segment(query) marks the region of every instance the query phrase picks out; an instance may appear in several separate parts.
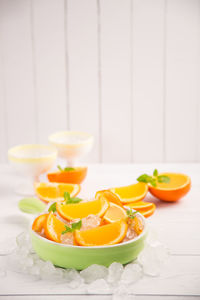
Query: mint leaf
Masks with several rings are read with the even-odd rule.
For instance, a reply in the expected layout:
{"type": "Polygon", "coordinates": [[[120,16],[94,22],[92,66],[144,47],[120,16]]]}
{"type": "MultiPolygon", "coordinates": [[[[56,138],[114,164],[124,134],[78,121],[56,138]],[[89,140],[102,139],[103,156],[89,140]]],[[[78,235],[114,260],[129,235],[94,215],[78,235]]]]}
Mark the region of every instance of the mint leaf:
{"type": "Polygon", "coordinates": [[[54,212],[56,211],[56,202],[55,202],[49,207],[48,211],[51,212],[51,211],[54,212]]]}
{"type": "Polygon", "coordinates": [[[128,217],[132,219],[134,219],[136,215],[136,213],[139,211],[134,211],[130,209],[126,211],[128,217]]]}
{"type": "Polygon", "coordinates": [[[159,175],[157,178],[158,182],[161,183],[169,183],[170,182],[170,178],[168,176],[164,175],[159,175]]]}
{"type": "Polygon", "coordinates": [[[150,183],[148,182],[150,181],[152,177],[146,174],[143,174],[137,178],[137,181],[146,183],[150,183]]]}
{"type": "Polygon", "coordinates": [[[63,171],[68,172],[69,171],[76,170],[74,168],[70,167],[66,167],[66,169],[65,167],[63,171]]]}
{"type": "Polygon", "coordinates": [[[75,223],[72,223],[72,228],[73,232],[75,230],[80,230],[80,229],[82,225],[82,220],[79,221],[75,223]]]}
{"type": "Polygon", "coordinates": [[[73,204],[78,203],[81,201],[82,201],[82,199],[77,197],[74,197],[70,198],[70,199],[67,203],[67,204],[71,203],[71,204],[75,203],[73,204]]]}
{"type": "Polygon", "coordinates": [[[61,166],[59,165],[57,165],[57,167],[59,170],[59,171],[63,172],[63,170],[61,166]]]}
{"type": "Polygon", "coordinates": [[[70,232],[72,233],[73,232],[76,230],[79,230],[81,228],[82,224],[82,220],[79,221],[75,223],[72,223],[71,227],[70,227],[66,225],[65,226],[66,229],[64,231],[63,230],[61,234],[64,234],[70,232]]]}
{"type": "Polygon", "coordinates": [[[58,167],[59,171],[63,172],[67,172],[69,171],[76,170],[74,168],[70,167],[65,167],[64,169],[59,165],[57,165],[57,169],[58,167]]]}
{"type": "Polygon", "coordinates": [[[158,175],[158,170],[156,168],[153,172],[153,176],[157,177],[158,175]]]}
{"type": "Polygon", "coordinates": [[[71,204],[80,203],[78,202],[82,201],[82,199],[77,197],[72,197],[71,199],[70,194],[69,192],[65,192],[64,195],[65,204],[71,204]]]}
{"type": "Polygon", "coordinates": [[[68,192],[64,192],[64,199],[67,205],[68,201],[70,201],[70,193],[68,192]]]}

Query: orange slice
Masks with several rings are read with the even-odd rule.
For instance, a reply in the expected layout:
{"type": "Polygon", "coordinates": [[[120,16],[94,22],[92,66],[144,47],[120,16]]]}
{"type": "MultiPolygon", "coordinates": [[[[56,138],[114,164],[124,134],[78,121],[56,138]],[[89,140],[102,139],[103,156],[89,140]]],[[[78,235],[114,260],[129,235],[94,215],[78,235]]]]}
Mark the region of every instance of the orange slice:
{"type": "Polygon", "coordinates": [[[119,206],[116,204],[111,202],[110,205],[110,206],[106,212],[103,218],[104,218],[104,220],[108,223],[110,223],[118,221],[122,219],[126,219],[127,217],[126,210],[120,206],[119,206]]]}
{"type": "Polygon", "coordinates": [[[132,203],[127,204],[126,206],[138,211],[144,216],[147,217],[151,216],[154,212],[156,208],[155,204],[153,203],[141,201],[140,202],[132,203]]]}
{"type": "Polygon", "coordinates": [[[64,192],[69,192],[71,197],[73,197],[77,195],[79,193],[80,189],[80,185],[76,184],[72,184],[54,183],[43,183],[37,182],[39,183],[35,183],[35,191],[38,197],[44,201],[46,202],[55,201],[63,201],[64,199],[64,192]]]}
{"type": "Polygon", "coordinates": [[[128,226],[126,222],[122,220],[110,224],[94,228],[89,230],[81,231],[75,231],[75,234],[74,234],[77,244],[83,246],[96,246],[113,245],[118,243],[122,241],[126,234],[128,226]]]}
{"type": "Polygon", "coordinates": [[[120,199],[122,203],[128,203],[141,201],[146,195],[148,191],[148,185],[145,183],[140,182],[138,183],[127,186],[119,187],[110,189],[111,191],[117,195],[120,199]]]}
{"type": "Polygon", "coordinates": [[[171,182],[167,183],[157,183],[156,187],[149,185],[149,189],[150,193],[159,199],[164,201],[173,202],[177,201],[188,193],[191,187],[191,180],[189,176],[183,174],[177,173],[163,173],[158,175],[164,175],[169,177],[171,182]]]}
{"type": "Polygon", "coordinates": [[[34,221],[32,225],[32,230],[36,231],[37,232],[41,232],[41,231],[44,227],[46,220],[48,214],[41,214],[43,215],[39,215],[34,221]]]}
{"type": "Polygon", "coordinates": [[[102,190],[97,192],[96,191],[95,198],[95,199],[99,199],[101,197],[105,197],[107,201],[108,200],[110,202],[112,202],[122,207],[124,206],[122,204],[119,197],[114,193],[109,190],[102,190]]]}
{"type": "Polygon", "coordinates": [[[51,211],[47,216],[44,228],[45,230],[45,234],[47,238],[53,241],[60,243],[62,241],[60,240],[62,231],[63,231],[67,228],[65,228],[65,224],[57,218],[56,217],[51,211]]]}
{"type": "Polygon", "coordinates": [[[67,183],[79,184],[82,183],[85,178],[87,174],[87,167],[75,167],[77,168],[73,168],[73,170],[64,171],[60,171],[52,173],[48,173],[47,175],[48,179],[50,182],[67,183]]]}
{"type": "Polygon", "coordinates": [[[56,203],[56,207],[57,211],[61,217],[67,220],[80,219],[84,218],[91,214],[96,215],[100,217],[104,214],[109,207],[109,203],[104,197],[103,199],[99,199],[97,200],[80,203],[74,204],[63,204],[59,202],[56,203]]]}

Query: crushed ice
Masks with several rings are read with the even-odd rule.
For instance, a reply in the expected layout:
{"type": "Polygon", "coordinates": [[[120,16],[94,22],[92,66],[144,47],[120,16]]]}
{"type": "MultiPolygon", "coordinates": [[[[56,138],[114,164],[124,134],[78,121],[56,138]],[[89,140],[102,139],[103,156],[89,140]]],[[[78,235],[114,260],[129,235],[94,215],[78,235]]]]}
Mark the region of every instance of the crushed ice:
{"type": "MultiPolygon", "coordinates": [[[[158,240],[154,233],[151,230],[146,240],[146,244],[144,250],[139,255],[137,260],[124,266],[122,264],[115,262],[111,264],[108,268],[98,265],[93,265],[79,272],[74,269],[63,269],[55,266],[49,261],[46,262],[39,258],[32,248],[29,234],[25,232],[17,236],[16,240],[17,248],[11,253],[7,253],[7,259],[6,270],[0,270],[0,277],[6,276],[7,270],[15,271],[15,272],[28,274],[36,279],[49,280],[56,281],[60,283],[65,283],[68,288],[74,289],[79,287],[83,287],[85,292],[89,294],[95,293],[106,294],[113,293],[113,299],[121,299],[120,297],[126,293],[128,286],[132,285],[143,277],[146,276],[159,276],[164,263],[168,257],[168,251],[158,240]]],[[[126,294],[126,299],[128,299],[130,295],[126,294]]]]}

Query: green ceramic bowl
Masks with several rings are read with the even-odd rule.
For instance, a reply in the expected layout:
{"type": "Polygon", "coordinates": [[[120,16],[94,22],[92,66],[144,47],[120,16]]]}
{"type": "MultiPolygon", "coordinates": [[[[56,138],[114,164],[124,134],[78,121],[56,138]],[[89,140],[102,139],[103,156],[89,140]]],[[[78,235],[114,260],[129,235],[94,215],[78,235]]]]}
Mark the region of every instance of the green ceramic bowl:
{"type": "Polygon", "coordinates": [[[93,264],[103,265],[107,267],[114,262],[118,262],[122,264],[126,264],[136,259],[138,255],[144,247],[144,242],[147,235],[147,226],[144,217],[141,215],[144,221],[145,226],[143,231],[138,237],[133,240],[119,244],[108,246],[85,247],[69,245],[62,244],[54,242],[42,237],[36,233],[31,229],[30,232],[33,247],[35,251],[39,257],[46,261],[51,261],[54,265],[65,268],[74,268],[78,270],[84,269],[93,264]]]}

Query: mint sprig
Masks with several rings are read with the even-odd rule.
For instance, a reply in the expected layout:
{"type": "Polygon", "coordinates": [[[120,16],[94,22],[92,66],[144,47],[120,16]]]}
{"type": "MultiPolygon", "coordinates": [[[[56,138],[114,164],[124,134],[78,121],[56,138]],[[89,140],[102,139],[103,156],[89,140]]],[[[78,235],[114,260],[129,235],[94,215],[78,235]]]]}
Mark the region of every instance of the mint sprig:
{"type": "Polygon", "coordinates": [[[157,182],[162,183],[168,183],[170,182],[170,178],[168,176],[164,175],[158,175],[158,171],[156,168],[153,172],[153,176],[151,176],[147,174],[143,174],[137,178],[137,181],[146,183],[150,183],[151,185],[155,187],[157,186],[157,182]]]}
{"type": "Polygon", "coordinates": [[[55,202],[49,207],[48,211],[51,212],[51,211],[54,212],[56,211],[56,202],[55,202]]]}
{"type": "Polygon", "coordinates": [[[64,196],[65,204],[75,204],[80,202],[81,200],[82,202],[82,199],[77,197],[71,197],[69,192],[64,192],[64,196]]]}
{"type": "Polygon", "coordinates": [[[70,232],[72,233],[76,230],[80,230],[80,229],[82,225],[82,220],[79,221],[75,223],[72,223],[71,227],[66,225],[65,226],[66,229],[64,231],[63,230],[61,234],[64,234],[70,232]]]}
{"type": "Polygon", "coordinates": [[[59,171],[63,172],[67,172],[70,171],[75,170],[75,169],[71,167],[67,167],[63,168],[59,165],[57,165],[57,169],[58,167],[59,171]]]}
{"type": "Polygon", "coordinates": [[[139,212],[137,211],[133,211],[132,209],[128,209],[126,212],[128,217],[132,219],[134,219],[135,218],[137,213],[139,212]]]}

